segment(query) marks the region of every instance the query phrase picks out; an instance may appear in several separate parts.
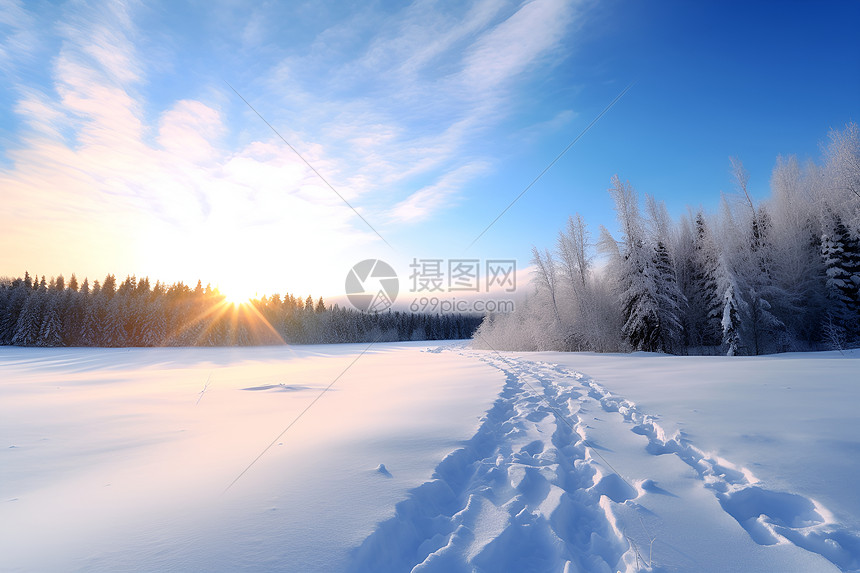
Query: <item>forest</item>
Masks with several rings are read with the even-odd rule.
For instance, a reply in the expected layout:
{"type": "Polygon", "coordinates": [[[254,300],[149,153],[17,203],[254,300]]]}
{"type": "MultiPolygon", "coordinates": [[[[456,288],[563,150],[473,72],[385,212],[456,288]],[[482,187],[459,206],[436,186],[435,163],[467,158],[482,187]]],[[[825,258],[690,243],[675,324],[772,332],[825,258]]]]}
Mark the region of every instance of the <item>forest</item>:
{"type": "Polygon", "coordinates": [[[617,238],[602,226],[596,243],[581,215],[572,215],[552,250],[532,247],[535,294],[512,314],[487,316],[475,334],[476,345],[500,350],[641,351],[687,354],[755,355],[787,351],[843,348],[860,345],[860,139],[856,122],[830,132],[820,160],[802,163],[795,157],[778,157],[770,179],[770,197],[755,202],[748,187],[749,175],[738,158],[729,160],[736,193],[723,195],[718,213],[690,209],[676,221],[671,218],[664,203],[647,194],[643,204],[631,184],[614,176],[609,191],[615,202],[619,233],[617,238]]]}
{"type": "Polygon", "coordinates": [[[335,305],[327,307],[321,297],[315,301],[310,295],[305,300],[289,295],[266,296],[240,305],[231,304],[215,289],[200,282],[193,288],[180,282],[169,285],[129,276],[119,285],[112,274],[90,285],[87,278],[80,284],[74,274],[67,283],[63,276],[38,280],[26,273],[22,278],[0,280],[0,345],[57,347],[62,346],[106,347],[155,346],[239,346],[277,344],[305,344],[454,339],[470,338],[482,317],[459,314],[424,314],[398,312],[365,313],[335,305]]]}

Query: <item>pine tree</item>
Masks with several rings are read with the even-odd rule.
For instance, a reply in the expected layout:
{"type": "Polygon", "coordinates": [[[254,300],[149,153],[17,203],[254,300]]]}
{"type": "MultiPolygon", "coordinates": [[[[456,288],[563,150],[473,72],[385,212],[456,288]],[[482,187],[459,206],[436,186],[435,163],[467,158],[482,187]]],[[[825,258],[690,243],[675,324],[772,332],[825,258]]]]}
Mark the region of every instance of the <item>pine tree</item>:
{"type": "Polygon", "coordinates": [[[638,238],[629,248],[624,257],[624,272],[622,279],[621,303],[624,321],[622,331],[633,349],[656,352],[662,350],[662,344],[656,288],[657,278],[652,261],[644,257],[645,245],[638,238]]]}
{"type": "Polygon", "coordinates": [[[7,301],[5,310],[2,316],[0,316],[0,344],[7,345],[12,343],[17,331],[17,325],[19,317],[26,302],[32,291],[32,283],[28,286],[25,281],[20,279],[13,282],[13,285],[7,296],[7,301]]]}
{"type": "Polygon", "coordinates": [[[100,299],[90,297],[85,300],[83,315],[78,343],[82,346],[88,347],[101,345],[100,328],[100,315],[99,311],[100,299]]]}
{"type": "Polygon", "coordinates": [[[103,284],[102,282],[100,291],[104,297],[105,297],[109,300],[112,299],[116,292],[116,280],[114,274],[110,274],[105,277],[103,284]]]}
{"type": "Polygon", "coordinates": [[[717,281],[719,253],[703,215],[700,211],[695,218],[695,232],[691,259],[692,275],[690,279],[689,310],[689,322],[692,333],[689,339],[692,344],[700,346],[715,346],[720,344],[722,336],[723,296],[725,292],[719,292],[717,281]]]}
{"type": "Polygon", "coordinates": [[[37,343],[42,322],[42,315],[44,303],[43,292],[33,292],[27,299],[23,306],[15,327],[15,333],[12,339],[11,344],[19,346],[32,346],[37,343]]]}
{"type": "Polygon", "coordinates": [[[623,323],[621,332],[634,350],[654,351],[664,350],[660,327],[659,308],[657,288],[658,278],[653,256],[653,250],[647,243],[638,208],[638,200],[632,186],[622,183],[617,176],[612,179],[613,187],[610,191],[615,201],[618,218],[623,234],[622,241],[623,247],[616,256],[615,270],[623,323]]]}
{"type": "Polygon", "coordinates": [[[832,232],[822,236],[821,254],[826,274],[826,284],[828,295],[833,302],[832,314],[850,331],[854,333],[860,332],[858,325],[860,317],[860,240],[852,236],[838,217],[832,232]]]}
{"type": "Polygon", "coordinates": [[[60,314],[62,322],[62,344],[66,346],[76,346],[80,345],[79,340],[83,317],[83,299],[86,298],[75,289],[71,289],[71,284],[69,288],[63,295],[60,314]]]}
{"type": "Polygon", "coordinates": [[[660,343],[658,348],[665,352],[676,352],[682,340],[682,334],[683,328],[680,316],[682,303],[686,302],[678,286],[673,263],[663,242],[659,240],[655,248],[654,259],[655,278],[656,282],[655,297],[657,304],[660,343]]]}
{"type": "Polygon", "coordinates": [[[103,345],[111,347],[122,347],[127,345],[127,337],[124,325],[124,307],[120,297],[115,297],[109,301],[103,321],[103,345]]]}
{"type": "Polygon", "coordinates": [[[733,281],[728,285],[723,298],[724,304],[721,324],[722,328],[722,343],[726,351],[726,356],[735,356],[739,354],[741,347],[740,324],[741,324],[738,300],[736,296],[736,287],[733,281]]]}
{"type": "Polygon", "coordinates": [[[51,347],[62,346],[62,323],[58,309],[58,301],[54,292],[50,292],[46,303],[43,318],[40,327],[36,344],[40,346],[51,347]]]}

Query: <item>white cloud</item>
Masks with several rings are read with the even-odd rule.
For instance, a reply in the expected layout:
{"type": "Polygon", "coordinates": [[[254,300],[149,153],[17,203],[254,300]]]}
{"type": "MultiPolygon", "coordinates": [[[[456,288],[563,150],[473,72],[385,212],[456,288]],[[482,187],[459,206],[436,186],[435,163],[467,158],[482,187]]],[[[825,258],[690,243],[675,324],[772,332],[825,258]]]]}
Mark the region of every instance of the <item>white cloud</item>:
{"type": "Polygon", "coordinates": [[[441,209],[449,208],[456,202],[461,188],[467,183],[478,175],[487,171],[488,167],[486,163],[477,162],[462,166],[442,176],[437,182],[414,193],[405,200],[395,205],[389,213],[390,217],[401,222],[414,223],[428,218],[441,209]]]}
{"type": "MultiPolygon", "coordinates": [[[[93,253],[102,253],[98,267],[106,272],[146,272],[162,278],[198,276],[218,280],[212,273],[263,272],[276,253],[289,266],[316,267],[312,274],[339,273],[320,263],[378,242],[374,235],[259,119],[220,84],[209,99],[186,94],[155,109],[146,96],[153,67],[141,53],[133,3],[114,2],[107,5],[73,4],[59,26],[60,45],[50,59],[51,84],[18,83],[15,111],[27,126],[7,155],[15,165],[0,172],[4,206],[0,223],[7,231],[0,248],[13,254],[8,263],[14,267],[46,259],[46,253],[60,253],[68,272],[93,266],[93,253]]],[[[355,16],[368,38],[353,37],[343,45],[362,48],[346,54],[325,46],[307,56],[282,59],[245,88],[235,84],[321,174],[373,224],[393,226],[423,222],[457,204],[464,189],[492,165],[474,143],[502,120],[520,95],[517,79],[557,53],[572,15],[570,4],[538,0],[520,6],[497,0],[486,0],[444,12],[431,2],[418,2],[378,23],[369,12],[355,16]]],[[[265,5],[236,31],[246,45],[265,36],[265,5]]],[[[333,37],[357,22],[345,21],[317,37],[333,37]]],[[[270,281],[284,280],[284,269],[269,273],[270,281]]],[[[161,61],[154,69],[163,74],[173,66],[161,61]]],[[[25,36],[44,23],[29,23],[25,36]]]]}
{"type": "Polygon", "coordinates": [[[35,20],[21,0],[0,0],[0,72],[13,73],[19,63],[30,63],[34,53],[39,47],[40,43],[35,30],[35,20]]]}
{"type": "Polygon", "coordinates": [[[565,0],[533,0],[521,6],[514,14],[477,40],[467,52],[463,69],[458,78],[464,90],[479,98],[485,97],[537,64],[541,58],[547,57],[563,38],[572,17],[571,3],[565,0]]]}
{"type": "Polygon", "coordinates": [[[162,148],[175,157],[183,158],[191,163],[200,164],[206,164],[216,159],[217,152],[214,146],[224,134],[225,130],[221,117],[218,111],[200,102],[191,100],[181,100],[175,104],[173,108],[162,114],[159,125],[157,141],[162,148]]]}
{"type": "MultiPolygon", "coordinates": [[[[270,109],[281,97],[289,107],[303,110],[303,122],[295,110],[284,116],[283,123],[290,125],[301,139],[322,142],[330,156],[338,158],[337,170],[330,175],[353,195],[381,203],[393,222],[414,222],[416,210],[402,207],[410,200],[403,197],[417,182],[432,178],[450,199],[462,190],[450,182],[467,180],[447,175],[468,164],[489,161],[474,144],[491,130],[502,124],[522,94],[523,75],[553,68],[575,15],[575,3],[555,0],[535,0],[518,5],[498,0],[487,0],[470,4],[443,7],[432,1],[419,1],[381,21],[364,45],[353,37],[350,42],[363,48],[343,61],[333,60],[330,44],[367,26],[365,13],[326,30],[320,37],[330,39],[303,59],[293,56],[279,62],[265,86],[270,109]],[[392,199],[400,203],[393,209],[383,206],[392,199]],[[408,218],[398,219],[396,215],[408,213],[408,218]]],[[[438,201],[421,209],[421,219],[427,219],[455,202],[438,201]]]]}
{"type": "Polygon", "coordinates": [[[77,64],[98,69],[112,83],[127,84],[139,81],[143,74],[143,66],[137,53],[133,39],[135,31],[132,13],[141,6],[135,1],[114,0],[109,2],[101,2],[90,4],[82,3],[73,5],[74,9],[69,9],[58,27],[69,55],[73,54],[77,64]]]}
{"type": "MultiPolygon", "coordinates": [[[[133,32],[122,12],[94,23],[97,34],[74,17],[63,28],[64,40],[52,67],[53,91],[21,85],[15,111],[29,126],[20,136],[20,144],[8,151],[13,167],[0,171],[4,208],[0,214],[0,224],[5,230],[0,246],[10,271],[22,272],[34,264],[52,265],[48,272],[140,273],[168,280],[193,280],[198,277],[216,282],[238,275],[254,276],[263,289],[319,289],[320,279],[312,268],[324,260],[336,260],[336,253],[368,245],[373,232],[363,229],[352,213],[278,139],[254,140],[233,150],[223,146],[227,128],[220,110],[197,100],[181,100],[155,114],[145,112],[146,101],[128,85],[140,80],[143,68],[130,41],[133,32]],[[305,266],[307,276],[292,278],[290,269],[305,266]],[[122,33],[111,31],[106,20],[112,20],[122,33]]],[[[322,149],[310,147],[311,157],[322,155],[322,149]]]]}

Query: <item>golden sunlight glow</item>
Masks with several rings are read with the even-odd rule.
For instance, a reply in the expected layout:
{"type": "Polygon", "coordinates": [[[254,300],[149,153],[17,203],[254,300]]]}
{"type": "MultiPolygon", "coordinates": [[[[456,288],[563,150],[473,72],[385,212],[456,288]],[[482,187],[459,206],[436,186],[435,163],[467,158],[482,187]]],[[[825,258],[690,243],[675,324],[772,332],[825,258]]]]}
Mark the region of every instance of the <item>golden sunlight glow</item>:
{"type": "Polygon", "coordinates": [[[218,287],[219,292],[225,296],[226,302],[237,306],[247,304],[251,299],[256,298],[256,294],[253,289],[240,284],[226,283],[218,287]]]}

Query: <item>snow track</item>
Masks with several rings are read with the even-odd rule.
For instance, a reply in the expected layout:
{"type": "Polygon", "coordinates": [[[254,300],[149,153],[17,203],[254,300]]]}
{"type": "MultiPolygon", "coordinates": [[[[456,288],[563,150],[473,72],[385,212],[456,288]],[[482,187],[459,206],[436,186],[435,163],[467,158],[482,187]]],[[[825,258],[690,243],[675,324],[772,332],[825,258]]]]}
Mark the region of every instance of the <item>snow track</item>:
{"type": "Polygon", "coordinates": [[[716,455],[704,452],[689,442],[680,431],[669,436],[652,416],[642,413],[634,403],[613,394],[594,381],[579,373],[571,373],[574,377],[589,388],[589,394],[599,401],[604,410],[621,414],[624,420],[633,424],[632,431],[648,438],[647,451],[653,455],[674,454],[694,470],[707,488],[713,490],[723,509],[738,521],[757,544],[766,545],[789,542],[809,551],[820,554],[843,571],[860,571],[860,536],[834,523],[831,514],[814,500],[796,494],[767,489],[750,470],[736,465],[716,455]]]}
{"type": "Polygon", "coordinates": [[[414,489],[406,500],[397,505],[394,517],[383,523],[357,550],[350,571],[566,571],[633,571],[636,558],[629,542],[617,527],[607,497],[618,503],[637,496],[638,492],[594,461],[583,439],[584,432],[577,415],[580,390],[555,384],[556,375],[543,365],[486,360],[506,373],[504,389],[483,419],[478,431],[464,446],[448,455],[437,467],[431,480],[414,489]]]}
{"type": "MultiPolygon", "coordinates": [[[[735,519],[757,545],[792,545],[820,555],[842,571],[860,571],[860,536],[835,522],[831,514],[817,502],[797,494],[769,489],[748,470],[693,445],[680,430],[669,435],[653,416],[584,375],[553,364],[461,350],[501,370],[507,376],[501,394],[483,418],[477,434],[439,463],[431,480],[412,490],[404,501],[397,504],[394,516],[381,524],[354,552],[350,571],[542,571],[572,572],[685,570],[652,563],[648,543],[655,539],[646,522],[649,510],[638,503],[649,494],[675,496],[659,487],[648,475],[621,477],[599,450],[603,449],[586,433],[593,430],[583,414],[591,408],[619,414],[632,433],[645,438],[648,457],[674,456],[692,469],[703,487],[712,492],[724,512],[735,519]]],[[[592,416],[590,423],[613,424],[592,416]]]]}

